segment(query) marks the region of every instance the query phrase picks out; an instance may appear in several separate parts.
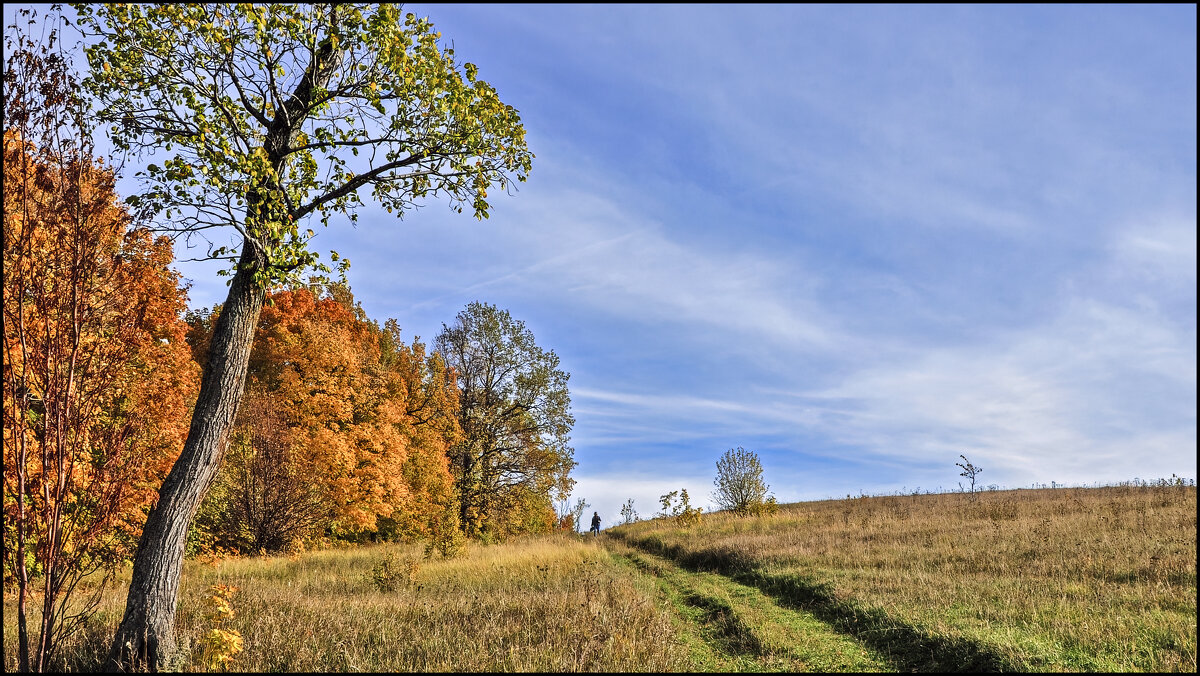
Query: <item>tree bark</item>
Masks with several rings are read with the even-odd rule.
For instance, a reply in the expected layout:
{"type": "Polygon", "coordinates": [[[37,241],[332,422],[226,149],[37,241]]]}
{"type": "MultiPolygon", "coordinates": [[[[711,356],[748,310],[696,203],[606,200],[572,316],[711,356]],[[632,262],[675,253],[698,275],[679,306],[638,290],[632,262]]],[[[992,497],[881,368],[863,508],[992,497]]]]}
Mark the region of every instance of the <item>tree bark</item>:
{"type": "MultiPolygon", "coordinates": [[[[160,489],[158,502],[149,515],[137,549],[125,613],[113,641],[105,667],[110,671],[148,668],[156,671],[172,666],[177,650],[173,628],[187,532],[193,517],[220,467],[243,392],[256,327],[267,292],[255,279],[255,272],[266,270],[271,263],[266,247],[278,246],[279,240],[259,242],[252,235],[266,236],[267,232],[251,227],[285,218],[293,221],[302,214],[282,210],[285,197],[277,182],[291,145],[314,104],[314,93],[324,89],[338,69],[346,49],[327,37],[321,43],[292,95],[280,102],[262,145],[275,172],[271,180],[251,188],[246,195],[248,233],[226,302],[216,324],[185,448],[160,489]]],[[[337,5],[328,6],[331,31],[338,21],[337,5]]]]}
{"type": "Polygon", "coordinates": [[[174,622],[187,533],[192,519],[219,468],[242,395],[256,327],[267,293],[254,279],[254,272],[268,264],[264,253],[257,244],[247,238],[226,301],[217,320],[196,406],[183,450],[160,489],[158,501],[149,514],[136,553],[124,616],[112,643],[106,665],[107,671],[163,670],[173,665],[177,651],[174,622]]]}

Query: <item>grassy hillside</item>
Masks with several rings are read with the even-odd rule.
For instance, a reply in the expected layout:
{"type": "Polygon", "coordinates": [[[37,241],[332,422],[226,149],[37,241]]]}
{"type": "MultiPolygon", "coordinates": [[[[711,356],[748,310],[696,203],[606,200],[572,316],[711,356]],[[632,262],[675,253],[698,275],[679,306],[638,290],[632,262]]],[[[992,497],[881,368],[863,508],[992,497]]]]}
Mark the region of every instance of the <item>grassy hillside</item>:
{"type": "Polygon", "coordinates": [[[621,526],[611,534],[636,550],[664,558],[689,571],[710,571],[762,591],[781,606],[809,614],[878,655],[890,670],[1196,671],[1196,644],[1196,488],[1181,486],[1123,486],[1093,489],[1022,490],[964,494],[875,497],[786,505],[772,518],[740,518],[726,514],[708,515],[702,524],[685,530],[663,520],[621,526]]]}
{"type": "MultiPolygon", "coordinates": [[[[1196,491],[1194,487],[1126,487],[1091,489],[1026,490],[988,493],[864,498],[784,505],[775,516],[750,518],[715,513],[688,530],[662,519],[613,528],[597,539],[560,536],[473,547],[461,559],[424,559],[416,546],[386,545],[296,555],[186,563],[178,626],[191,650],[190,670],[205,669],[201,638],[212,626],[205,609],[212,584],[234,585],[233,618],[224,624],[244,636],[244,649],[229,666],[236,671],[908,671],[943,670],[1196,671],[1196,491]]],[[[102,598],[100,613],[79,640],[63,649],[63,669],[96,670],[124,602],[124,580],[102,598]]],[[[4,671],[15,671],[15,600],[5,594],[4,671]]]]}

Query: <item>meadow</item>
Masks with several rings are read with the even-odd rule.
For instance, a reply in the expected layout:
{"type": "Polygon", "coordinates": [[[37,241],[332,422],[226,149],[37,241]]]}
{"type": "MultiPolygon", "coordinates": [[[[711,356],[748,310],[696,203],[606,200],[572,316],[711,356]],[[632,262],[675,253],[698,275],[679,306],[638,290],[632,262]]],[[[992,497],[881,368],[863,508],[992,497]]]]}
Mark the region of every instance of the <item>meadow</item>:
{"type": "MultiPolygon", "coordinates": [[[[185,565],[178,624],[190,657],[178,665],[181,670],[214,670],[201,641],[213,625],[210,612],[213,585],[236,586],[229,600],[234,614],[221,625],[242,635],[244,648],[225,667],[235,671],[1196,671],[1196,489],[1191,485],[1126,486],[854,498],[782,505],[775,515],[754,517],[710,513],[689,529],[663,518],[612,528],[596,539],[563,534],[470,548],[459,558],[426,558],[418,545],[391,544],[307,552],[290,556],[190,560],[185,565]]],[[[124,601],[124,580],[118,578],[85,631],[61,650],[61,670],[98,670],[124,601]]],[[[15,671],[15,600],[5,594],[4,669],[15,671]]]]}
{"type": "MultiPolygon", "coordinates": [[[[675,644],[669,615],[656,604],[653,587],[630,570],[616,564],[599,543],[562,535],[471,548],[464,557],[424,559],[419,546],[390,544],[310,552],[294,556],[195,560],[186,562],[177,625],[192,657],[179,667],[189,671],[208,670],[200,640],[212,624],[207,618],[208,599],[213,584],[237,587],[231,599],[234,617],[223,625],[241,634],[245,649],[228,664],[229,670],[264,672],[323,671],[675,671],[687,669],[683,650],[675,644]]],[[[119,583],[104,599],[102,609],[80,640],[64,649],[63,670],[96,671],[120,618],[124,591],[119,583]]],[[[15,615],[5,598],[5,671],[15,671],[15,615]]]]}
{"type": "Polygon", "coordinates": [[[761,590],[782,606],[812,615],[860,643],[897,671],[1196,671],[1196,544],[1196,488],[1164,483],[1147,485],[855,498],[785,505],[773,517],[743,518],[727,514],[708,515],[700,525],[686,529],[662,520],[627,525],[612,531],[625,545],[691,571],[708,571],[761,590]]]}

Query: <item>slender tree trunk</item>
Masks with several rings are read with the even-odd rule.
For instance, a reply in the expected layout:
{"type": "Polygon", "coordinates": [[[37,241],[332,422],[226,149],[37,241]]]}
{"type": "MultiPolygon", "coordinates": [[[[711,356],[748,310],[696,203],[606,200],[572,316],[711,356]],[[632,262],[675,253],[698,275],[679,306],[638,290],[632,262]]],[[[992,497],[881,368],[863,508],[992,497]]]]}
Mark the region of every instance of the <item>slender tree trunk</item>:
{"type": "Polygon", "coordinates": [[[24,499],[26,488],[25,484],[24,437],[23,432],[20,441],[22,449],[22,457],[18,464],[18,516],[16,525],[18,533],[18,541],[16,566],[18,574],[18,668],[23,673],[28,673],[30,668],[28,627],[27,620],[27,602],[29,581],[26,560],[25,534],[27,526],[24,499]]]}
{"type": "Polygon", "coordinates": [[[266,293],[253,279],[253,272],[266,264],[265,256],[254,242],[246,240],[227,298],[215,325],[208,359],[184,449],[160,489],[157,505],[151,510],[138,545],[124,617],[116,633],[105,667],[111,672],[148,668],[156,671],[169,667],[177,651],[174,628],[178,589],[188,528],[220,465],[243,391],[255,331],[266,293]]]}
{"type": "Polygon", "coordinates": [[[473,480],[474,470],[474,459],[469,448],[465,448],[461,457],[461,476],[458,480],[460,521],[459,526],[461,531],[468,537],[473,537],[477,534],[476,529],[476,513],[474,509],[475,489],[473,480]]]}

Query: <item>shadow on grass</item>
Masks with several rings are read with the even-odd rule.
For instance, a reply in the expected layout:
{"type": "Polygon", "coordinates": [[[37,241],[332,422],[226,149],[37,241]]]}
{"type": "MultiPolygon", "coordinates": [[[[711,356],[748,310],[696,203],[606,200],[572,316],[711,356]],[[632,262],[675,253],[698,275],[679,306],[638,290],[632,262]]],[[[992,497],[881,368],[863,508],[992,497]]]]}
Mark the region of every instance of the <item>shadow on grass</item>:
{"type": "MultiPolygon", "coordinates": [[[[751,629],[738,620],[733,608],[725,601],[700,594],[680,586],[668,579],[663,581],[677,592],[682,603],[694,608],[702,615],[701,622],[710,632],[711,643],[721,652],[730,657],[749,654],[762,657],[767,654],[761,642],[751,629]]],[[[664,571],[660,565],[633,553],[626,558],[642,572],[657,577],[664,577],[664,571]]]]}
{"type": "Polygon", "coordinates": [[[724,602],[692,592],[684,592],[683,601],[703,613],[705,623],[715,634],[714,638],[720,643],[722,651],[729,655],[739,655],[748,654],[761,657],[767,655],[760,641],[749,628],[739,621],[732,608],[724,602]]]}
{"type": "Polygon", "coordinates": [[[808,612],[841,633],[849,635],[873,649],[900,672],[990,672],[1023,671],[1022,667],[987,645],[966,638],[936,636],[899,620],[878,609],[863,608],[855,602],[836,598],[830,585],[799,575],[772,575],[763,572],[741,553],[729,548],[706,548],[690,551],[678,545],[668,545],[653,536],[636,539],[613,533],[630,545],[669,559],[692,571],[719,573],[737,582],[755,587],[772,597],[782,606],[808,612]]]}

